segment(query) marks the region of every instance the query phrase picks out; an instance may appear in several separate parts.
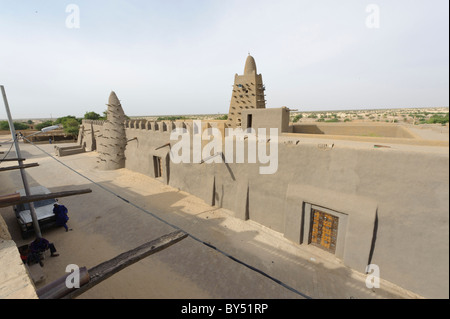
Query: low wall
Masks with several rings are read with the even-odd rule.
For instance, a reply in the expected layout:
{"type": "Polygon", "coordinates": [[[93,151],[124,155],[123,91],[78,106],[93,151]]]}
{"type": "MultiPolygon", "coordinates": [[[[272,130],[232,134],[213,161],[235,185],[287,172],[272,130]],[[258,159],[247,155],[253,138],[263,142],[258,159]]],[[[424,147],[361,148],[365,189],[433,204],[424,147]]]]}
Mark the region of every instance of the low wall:
{"type": "Polygon", "coordinates": [[[84,147],[85,151],[93,151],[97,150],[97,143],[98,139],[103,133],[103,125],[106,121],[90,120],[83,120],[81,125],[80,125],[78,138],[77,142],[80,146],[84,147]]]}
{"type": "Polygon", "coordinates": [[[280,108],[258,109],[250,109],[242,110],[241,113],[242,122],[241,124],[243,129],[246,129],[250,127],[256,130],[260,128],[277,128],[279,133],[285,132],[289,132],[289,110],[285,107],[280,108]],[[251,121],[251,123],[248,122],[251,121]]]}
{"type": "Polygon", "coordinates": [[[78,154],[83,153],[85,152],[85,148],[82,146],[77,146],[75,147],[55,147],[55,154],[60,157],[78,154]]]}
{"type": "Polygon", "coordinates": [[[314,134],[335,135],[357,136],[374,137],[408,138],[416,138],[416,136],[405,128],[399,125],[389,125],[375,124],[371,125],[366,123],[362,125],[343,123],[318,123],[316,124],[296,124],[292,125],[292,133],[314,134]]]}

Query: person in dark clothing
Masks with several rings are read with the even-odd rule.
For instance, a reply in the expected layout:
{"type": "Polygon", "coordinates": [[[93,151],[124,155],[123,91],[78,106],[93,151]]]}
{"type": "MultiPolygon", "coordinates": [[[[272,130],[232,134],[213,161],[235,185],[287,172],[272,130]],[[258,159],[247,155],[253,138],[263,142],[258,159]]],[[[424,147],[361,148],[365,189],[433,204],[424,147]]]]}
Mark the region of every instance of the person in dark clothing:
{"type": "Polygon", "coordinates": [[[27,262],[29,265],[35,263],[39,263],[42,267],[43,265],[41,260],[41,256],[45,251],[50,250],[51,254],[51,257],[55,257],[59,256],[55,247],[53,243],[51,243],[47,240],[44,238],[36,238],[29,246],[29,250],[27,258],[27,262]]]}
{"type": "Polygon", "coordinates": [[[53,214],[54,213],[56,217],[56,222],[57,226],[63,226],[68,233],[69,229],[67,225],[67,221],[69,220],[68,213],[68,209],[63,205],[54,204],[53,214]]]}

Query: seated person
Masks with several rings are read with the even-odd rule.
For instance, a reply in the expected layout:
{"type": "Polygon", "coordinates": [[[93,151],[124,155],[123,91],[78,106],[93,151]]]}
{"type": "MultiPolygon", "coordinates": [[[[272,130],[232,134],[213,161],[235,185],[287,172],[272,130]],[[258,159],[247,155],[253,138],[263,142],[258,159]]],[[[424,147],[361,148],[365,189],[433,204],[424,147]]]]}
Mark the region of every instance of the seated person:
{"type": "Polygon", "coordinates": [[[39,263],[42,267],[41,257],[44,252],[50,249],[51,255],[51,257],[55,257],[59,256],[53,243],[51,243],[47,240],[44,238],[36,238],[29,246],[29,251],[28,255],[27,260],[28,265],[35,263],[39,263]]]}

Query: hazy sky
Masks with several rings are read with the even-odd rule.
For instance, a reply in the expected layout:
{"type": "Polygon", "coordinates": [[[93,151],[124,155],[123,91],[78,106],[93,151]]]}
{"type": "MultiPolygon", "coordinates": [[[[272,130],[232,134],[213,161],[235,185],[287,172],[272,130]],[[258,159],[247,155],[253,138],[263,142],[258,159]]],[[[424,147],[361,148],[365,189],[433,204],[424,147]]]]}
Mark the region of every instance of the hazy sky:
{"type": "MultiPolygon", "coordinates": [[[[170,0],[146,1],[97,0],[93,1],[29,0],[0,0],[0,84],[5,86],[13,118],[54,118],[67,115],[83,116],[86,111],[104,112],[110,91],[115,91],[122,103],[125,113],[131,116],[148,115],[228,113],[234,74],[242,74],[248,52],[253,56],[266,85],[267,108],[285,106],[303,111],[351,109],[449,106],[449,0],[289,0],[170,0]]],[[[0,99],[0,118],[6,118],[3,103],[0,99]]]]}

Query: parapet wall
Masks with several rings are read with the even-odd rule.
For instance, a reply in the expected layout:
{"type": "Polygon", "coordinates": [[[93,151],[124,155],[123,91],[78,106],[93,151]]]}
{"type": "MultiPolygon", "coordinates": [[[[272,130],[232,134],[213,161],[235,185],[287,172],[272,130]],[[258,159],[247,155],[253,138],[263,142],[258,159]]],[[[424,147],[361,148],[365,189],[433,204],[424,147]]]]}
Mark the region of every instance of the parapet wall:
{"type": "Polygon", "coordinates": [[[103,126],[103,125],[105,122],[105,120],[89,120],[83,119],[82,122],[83,125],[89,125],[93,124],[91,125],[103,126]]]}
{"type": "Polygon", "coordinates": [[[197,133],[206,129],[211,128],[216,128],[220,130],[224,137],[225,128],[227,127],[225,121],[201,121],[201,128],[196,126],[198,121],[189,120],[187,121],[151,121],[140,119],[134,120],[127,120],[124,124],[126,129],[131,129],[148,131],[157,132],[166,132],[170,133],[177,128],[185,129],[188,133],[197,133]]]}
{"type": "Polygon", "coordinates": [[[97,150],[97,141],[103,133],[103,126],[106,121],[92,120],[83,120],[81,125],[80,125],[78,138],[77,143],[87,151],[93,151],[97,150]]]}
{"type": "Polygon", "coordinates": [[[314,134],[333,135],[358,136],[375,137],[405,138],[417,138],[410,131],[399,125],[371,125],[366,123],[362,125],[342,123],[343,124],[330,123],[322,124],[318,123],[316,124],[296,124],[292,125],[292,133],[314,134]]]}

